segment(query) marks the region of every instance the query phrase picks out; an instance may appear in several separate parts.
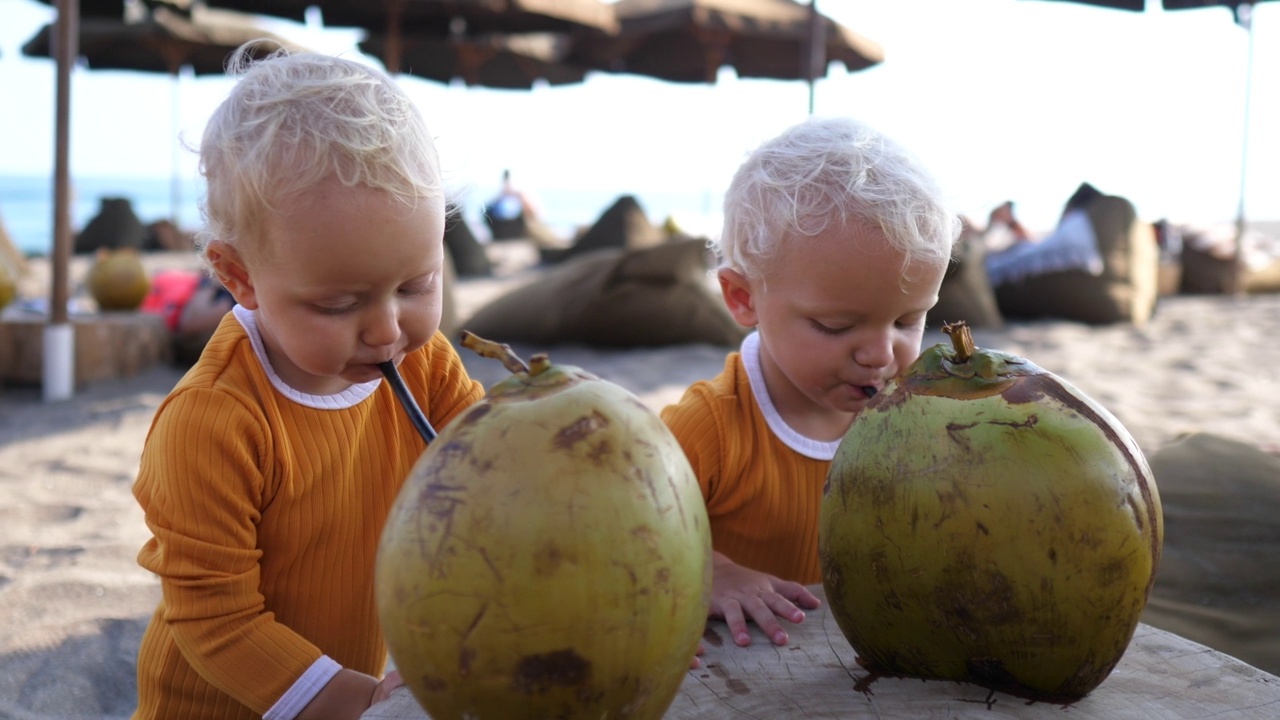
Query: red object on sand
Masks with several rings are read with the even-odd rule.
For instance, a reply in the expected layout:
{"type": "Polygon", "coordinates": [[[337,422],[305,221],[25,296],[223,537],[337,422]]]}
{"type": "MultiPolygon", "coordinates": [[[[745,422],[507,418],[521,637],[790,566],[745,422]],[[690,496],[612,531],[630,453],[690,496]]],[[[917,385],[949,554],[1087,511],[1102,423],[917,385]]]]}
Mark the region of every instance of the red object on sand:
{"type": "Polygon", "coordinates": [[[195,293],[201,277],[199,272],[184,270],[168,270],[158,272],[152,279],[150,292],[144,299],[140,307],[140,311],[161,315],[165,320],[166,325],[171,332],[176,332],[182,310],[195,293]]]}

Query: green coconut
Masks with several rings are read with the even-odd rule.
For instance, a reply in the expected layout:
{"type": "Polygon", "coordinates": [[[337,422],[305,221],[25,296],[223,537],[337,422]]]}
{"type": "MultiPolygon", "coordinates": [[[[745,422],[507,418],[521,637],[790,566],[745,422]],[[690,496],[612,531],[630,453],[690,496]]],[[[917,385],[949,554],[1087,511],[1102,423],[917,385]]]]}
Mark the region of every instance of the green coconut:
{"type": "Polygon", "coordinates": [[[87,284],[90,294],[96,301],[101,311],[129,311],[138,309],[150,290],[150,279],[136,250],[132,248],[123,248],[116,250],[100,249],[87,276],[87,284]]]}
{"type": "Polygon", "coordinates": [[[0,311],[16,298],[17,290],[16,278],[12,277],[6,264],[0,259],[0,311]]]}
{"type": "Polygon", "coordinates": [[[1154,582],[1164,537],[1161,507],[1151,469],[1131,436],[1109,412],[1065,380],[1018,356],[974,348],[967,326],[945,326],[954,343],[935,345],[870,401],[844,437],[831,466],[821,508],[819,538],[823,585],[837,624],[865,664],[881,672],[926,678],[969,681],[1042,699],[1070,701],[1085,696],[1109,675],[1129,645],[1154,582]]]}
{"type": "Polygon", "coordinates": [[[693,658],[707,618],[711,578],[709,525],[699,486],[678,442],[657,416],[628,391],[576,367],[551,364],[545,355],[533,357],[528,368],[505,347],[464,334],[464,344],[486,356],[502,358],[513,375],[490,388],[486,398],[452,421],[422,455],[397,498],[382,535],[376,566],[377,606],[391,656],[417,701],[434,719],[660,718],[673,700],[693,658]]]}

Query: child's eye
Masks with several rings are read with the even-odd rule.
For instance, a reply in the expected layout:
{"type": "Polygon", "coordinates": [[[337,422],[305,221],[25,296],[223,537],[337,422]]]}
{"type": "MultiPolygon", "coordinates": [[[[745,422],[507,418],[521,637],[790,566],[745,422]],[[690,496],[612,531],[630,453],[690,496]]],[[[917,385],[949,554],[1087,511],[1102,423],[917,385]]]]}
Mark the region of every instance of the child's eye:
{"type": "Polygon", "coordinates": [[[431,274],[422,276],[412,279],[397,289],[398,294],[405,297],[412,296],[418,296],[430,294],[435,288],[438,281],[438,274],[431,274]]]}
{"type": "Polygon", "coordinates": [[[337,306],[328,306],[318,305],[314,306],[315,311],[322,315],[335,316],[344,314],[350,312],[355,308],[355,304],[347,304],[349,305],[337,306]]]}
{"type": "Polygon", "coordinates": [[[833,328],[822,323],[816,320],[810,320],[810,323],[813,328],[820,333],[826,335],[837,335],[843,332],[847,328],[833,328]]]}

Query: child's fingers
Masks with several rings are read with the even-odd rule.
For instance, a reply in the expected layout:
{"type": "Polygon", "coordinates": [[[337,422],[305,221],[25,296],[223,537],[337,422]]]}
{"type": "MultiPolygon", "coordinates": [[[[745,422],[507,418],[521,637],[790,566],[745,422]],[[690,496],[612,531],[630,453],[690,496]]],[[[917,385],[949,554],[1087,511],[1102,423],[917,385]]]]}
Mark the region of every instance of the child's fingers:
{"type": "Polygon", "coordinates": [[[805,586],[798,583],[790,582],[780,582],[775,589],[780,595],[801,608],[810,609],[815,609],[821,605],[820,599],[815,595],[805,586]]]}
{"type": "MultiPolygon", "coordinates": [[[[768,603],[764,598],[755,598],[749,602],[747,609],[752,618],[766,636],[776,645],[785,645],[788,641],[788,635],[782,628],[773,609],[769,603],[775,600],[780,601],[782,605],[789,607],[795,612],[800,612],[784,599],[774,594],[768,594],[769,601],[768,603]]],[[[802,619],[804,613],[800,613],[802,619]]]]}
{"type": "Polygon", "coordinates": [[[738,602],[731,601],[724,603],[724,619],[728,627],[729,632],[735,644],[741,647],[749,646],[751,641],[742,607],[738,602]]]}
{"type": "Polygon", "coordinates": [[[782,595],[776,594],[767,594],[762,599],[769,609],[772,615],[783,618],[793,623],[799,623],[803,621],[805,617],[805,613],[790,600],[782,595]]]}

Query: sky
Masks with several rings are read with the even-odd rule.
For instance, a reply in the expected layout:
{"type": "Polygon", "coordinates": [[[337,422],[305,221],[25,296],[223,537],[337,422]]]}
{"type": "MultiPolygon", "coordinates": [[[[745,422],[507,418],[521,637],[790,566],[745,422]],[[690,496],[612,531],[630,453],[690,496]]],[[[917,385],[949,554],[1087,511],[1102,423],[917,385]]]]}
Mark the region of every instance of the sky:
{"type": "MultiPolygon", "coordinates": [[[[1014,200],[1027,226],[1051,229],[1066,198],[1082,180],[1133,201],[1142,217],[1187,222],[1230,222],[1236,217],[1244,166],[1246,216],[1256,220],[1280,220],[1280,95],[1280,2],[1262,2],[1253,11],[1252,91],[1246,104],[1250,37],[1225,8],[1165,12],[1155,0],[1143,14],[1044,0],[818,0],[819,10],[884,46],[886,60],[872,69],[849,73],[837,62],[816,86],[815,113],[859,117],[907,146],[936,174],[956,211],[985,222],[987,211],[1004,200],[1014,200]]],[[[725,69],[715,85],[682,85],[633,76],[592,73],[579,85],[504,91],[440,84],[404,75],[399,80],[418,104],[437,142],[447,181],[462,192],[494,189],[505,167],[521,187],[534,191],[610,188],[620,194],[660,190],[702,194],[714,206],[748,150],[808,115],[808,89],[804,83],[740,79],[725,69]]],[[[226,78],[167,76],[79,69],[72,76],[71,176],[196,176],[196,156],[173,139],[195,146],[207,118],[231,87],[226,78]]],[[[56,13],[35,0],[0,0],[0,174],[49,175],[53,167],[55,69],[52,60],[22,57],[20,46],[56,13]]],[[[274,21],[268,27],[317,50],[357,57],[358,30],[326,30],[274,21]]]]}

